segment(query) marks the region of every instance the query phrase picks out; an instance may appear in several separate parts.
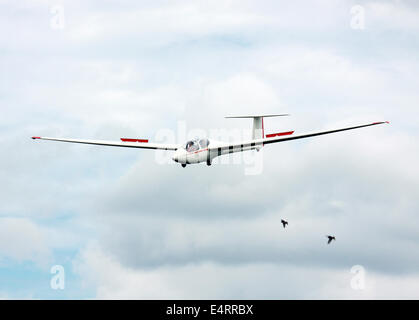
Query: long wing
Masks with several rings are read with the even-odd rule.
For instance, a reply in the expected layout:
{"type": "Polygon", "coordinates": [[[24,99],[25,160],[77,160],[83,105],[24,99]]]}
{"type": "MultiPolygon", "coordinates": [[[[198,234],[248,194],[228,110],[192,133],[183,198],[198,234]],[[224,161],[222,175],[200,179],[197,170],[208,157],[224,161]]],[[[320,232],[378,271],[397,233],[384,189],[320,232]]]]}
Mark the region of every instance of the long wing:
{"type": "Polygon", "coordinates": [[[273,143],[282,142],[293,140],[300,139],[322,135],[344,131],[377,125],[386,123],[390,123],[387,121],[383,121],[381,122],[377,122],[366,124],[350,127],[343,128],[332,130],[315,132],[297,135],[291,135],[276,137],[252,140],[239,143],[226,144],[222,146],[215,147],[209,148],[212,153],[218,153],[218,155],[226,154],[236,152],[244,151],[262,147],[264,145],[273,143]]]}
{"type": "Polygon", "coordinates": [[[96,145],[109,146],[118,147],[141,148],[145,149],[166,150],[176,150],[181,146],[174,144],[149,143],[148,144],[148,140],[132,139],[121,139],[121,141],[114,141],[92,140],[66,139],[59,138],[41,137],[31,137],[34,139],[46,140],[64,142],[85,144],[96,145]]]}

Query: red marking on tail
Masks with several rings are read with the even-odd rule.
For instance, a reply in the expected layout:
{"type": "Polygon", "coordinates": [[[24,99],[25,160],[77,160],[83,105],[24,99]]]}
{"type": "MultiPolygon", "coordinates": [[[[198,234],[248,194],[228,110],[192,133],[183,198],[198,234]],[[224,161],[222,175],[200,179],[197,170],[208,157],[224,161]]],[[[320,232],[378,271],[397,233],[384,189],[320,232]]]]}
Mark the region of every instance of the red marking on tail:
{"type": "Polygon", "coordinates": [[[267,133],[266,138],[270,138],[278,136],[290,135],[294,133],[294,131],[287,131],[289,132],[276,133],[268,134],[267,133]]]}
{"type": "MultiPolygon", "coordinates": [[[[264,130],[264,119],[262,116],[262,138],[265,137],[264,130]]],[[[262,145],[263,147],[263,144],[262,145]]]]}

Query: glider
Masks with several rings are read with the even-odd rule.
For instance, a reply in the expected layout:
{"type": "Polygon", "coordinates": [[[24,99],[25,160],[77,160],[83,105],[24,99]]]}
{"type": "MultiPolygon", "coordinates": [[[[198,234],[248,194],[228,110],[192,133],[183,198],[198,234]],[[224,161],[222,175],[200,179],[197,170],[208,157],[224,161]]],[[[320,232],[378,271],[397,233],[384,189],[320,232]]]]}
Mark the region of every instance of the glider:
{"type": "Polygon", "coordinates": [[[294,131],[274,133],[265,135],[264,128],[263,119],[269,117],[287,116],[289,114],[273,114],[269,115],[257,115],[226,117],[227,118],[249,118],[253,119],[252,140],[244,141],[233,143],[229,143],[212,140],[206,138],[190,140],[183,145],[175,144],[155,143],[151,143],[146,139],[140,139],[122,138],[118,141],[88,140],[71,139],[44,137],[32,137],[32,139],[48,140],[55,141],[106,146],[135,148],[161,150],[172,150],[174,153],[172,160],[179,163],[184,167],[188,164],[193,164],[205,162],[210,166],[214,158],[222,155],[250,150],[255,150],[259,151],[264,145],[306,138],[350,130],[357,129],[386,123],[390,123],[387,121],[376,122],[338,129],[294,135],[294,131]]]}

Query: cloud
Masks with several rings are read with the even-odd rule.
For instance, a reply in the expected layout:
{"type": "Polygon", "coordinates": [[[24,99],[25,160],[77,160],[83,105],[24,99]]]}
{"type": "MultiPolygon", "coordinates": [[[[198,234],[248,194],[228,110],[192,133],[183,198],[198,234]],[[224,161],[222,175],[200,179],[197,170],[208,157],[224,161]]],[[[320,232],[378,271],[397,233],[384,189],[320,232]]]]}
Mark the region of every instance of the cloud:
{"type": "Polygon", "coordinates": [[[229,266],[212,263],[187,264],[170,268],[160,267],[149,270],[127,268],[120,264],[117,260],[103,252],[97,245],[89,245],[80,255],[73,265],[77,273],[84,274],[85,284],[96,288],[96,298],[101,299],[285,299],[416,299],[418,295],[416,288],[419,280],[418,274],[405,277],[391,277],[365,269],[361,290],[355,290],[351,284],[356,276],[349,267],[336,270],[324,268],[308,268],[280,263],[272,264],[254,263],[238,266],[229,266]]]}
{"type": "Polygon", "coordinates": [[[65,2],[66,25],[62,31],[49,28],[51,2],[2,2],[0,25],[3,29],[0,86],[1,101],[0,140],[4,153],[0,159],[1,200],[0,211],[4,234],[0,252],[6,259],[41,262],[66,255],[65,251],[79,252],[74,269],[101,298],[314,298],[401,297],[393,288],[403,286],[407,297],[415,297],[417,258],[410,253],[417,251],[417,203],[419,182],[417,136],[417,56],[410,33],[415,30],[416,7],[410,3],[401,4],[365,2],[367,28],[359,33],[349,28],[351,2],[325,1],[292,3],[237,1],[211,3],[182,1],[143,3],[117,2],[65,2]],[[127,150],[33,141],[28,138],[35,135],[114,139],[124,136],[156,139],[161,130],[171,130],[180,144],[194,128],[209,133],[214,129],[243,130],[251,127],[250,120],[223,120],[225,114],[289,112],[291,117],[265,120],[265,132],[294,130],[298,133],[372,121],[391,120],[391,125],[265,147],[259,155],[263,160],[263,174],[246,177],[244,163],[187,166],[184,170],[178,164],[164,165],[157,163],[155,153],[144,150],[127,150]],[[359,263],[366,268],[371,286],[362,293],[350,289],[350,267],[359,263]],[[337,242],[327,247],[325,234],[336,234],[337,242]],[[290,224],[284,231],[279,219],[286,218],[290,224]]]}
{"type": "Polygon", "coordinates": [[[27,219],[15,218],[0,218],[0,258],[5,259],[11,259],[20,263],[26,261],[33,261],[41,266],[47,264],[51,258],[51,251],[47,242],[42,228],[27,219]]]}
{"type": "Polygon", "coordinates": [[[0,300],[8,300],[9,298],[8,294],[3,292],[0,292],[0,300]]]}
{"type": "Polygon", "coordinates": [[[409,221],[415,217],[419,172],[407,164],[419,156],[413,142],[405,136],[392,136],[392,126],[378,128],[371,128],[345,135],[326,137],[300,143],[268,146],[264,152],[264,170],[262,175],[251,177],[243,175],[243,165],[218,165],[208,170],[195,166],[180,171],[174,166],[153,164],[152,159],[139,162],[126,172],[125,176],[109,188],[105,187],[92,199],[90,217],[96,220],[102,228],[101,245],[121,263],[132,268],[149,269],[172,266],[177,267],[190,263],[212,263],[229,266],[256,263],[285,263],[300,266],[314,266],[332,269],[348,268],[353,264],[362,264],[374,271],[395,274],[416,272],[410,251],[415,247],[417,230],[409,221]],[[325,234],[337,234],[339,244],[335,251],[325,251],[325,234]],[[280,218],[289,219],[290,227],[286,231],[281,229],[280,218]],[[399,157],[402,152],[406,157],[399,157]]]}
{"type": "Polygon", "coordinates": [[[366,5],[367,11],[367,19],[371,18],[371,28],[390,29],[400,29],[406,31],[418,30],[419,24],[417,18],[419,11],[417,4],[412,1],[396,1],[388,2],[368,1],[366,5]]]}

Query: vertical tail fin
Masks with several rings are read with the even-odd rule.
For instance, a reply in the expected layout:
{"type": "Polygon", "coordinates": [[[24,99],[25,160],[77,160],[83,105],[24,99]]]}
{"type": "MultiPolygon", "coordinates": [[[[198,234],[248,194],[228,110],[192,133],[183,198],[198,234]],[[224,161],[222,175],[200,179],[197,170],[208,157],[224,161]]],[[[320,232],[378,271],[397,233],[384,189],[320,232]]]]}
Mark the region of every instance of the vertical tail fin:
{"type": "Polygon", "coordinates": [[[264,128],[263,117],[253,117],[253,124],[252,135],[252,139],[263,139],[264,137],[264,128]]]}
{"type": "Polygon", "coordinates": [[[290,114],[276,114],[272,115],[259,115],[239,116],[228,116],[224,118],[253,118],[253,122],[252,139],[261,139],[265,138],[264,131],[264,127],[263,118],[268,117],[288,116],[290,114]]]}

